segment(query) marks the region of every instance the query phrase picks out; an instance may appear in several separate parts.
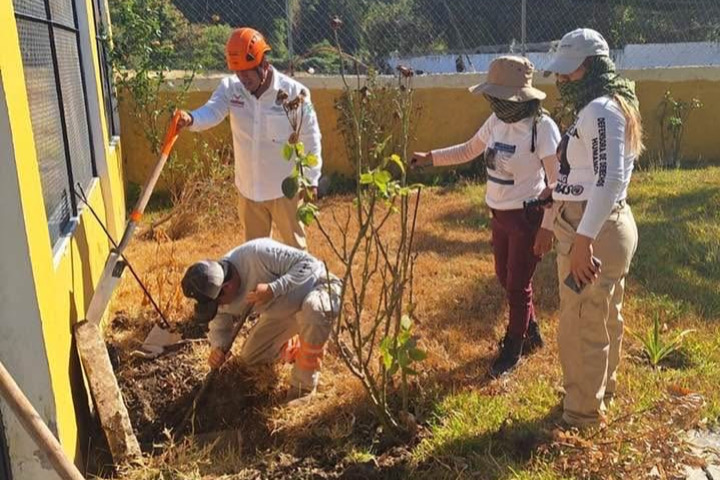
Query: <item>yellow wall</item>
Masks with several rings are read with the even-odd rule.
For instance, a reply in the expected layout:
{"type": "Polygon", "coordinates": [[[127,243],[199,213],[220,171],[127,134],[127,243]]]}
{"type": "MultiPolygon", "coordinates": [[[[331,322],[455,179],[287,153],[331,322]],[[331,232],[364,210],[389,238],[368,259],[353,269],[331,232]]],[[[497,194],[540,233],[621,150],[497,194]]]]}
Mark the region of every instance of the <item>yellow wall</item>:
{"type": "MultiPolygon", "coordinates": [[[[660,147],[658,120],[658,108],[666,90],[670,89],[676,99],[688,100],[695,96],[700,98],[705,106],[692,114],[685,135],[683,153],[685,158],[720,159],[720,149],[713,129],[703,127],[711,124],[720,108],[720,75],[710,75],[708,79],[685,73],[689,69],[659,69],[627,73],[629,77],[635,79],[647,134],[646,143],[650,152],[658,151],[660,147]]],[[[467,87],[476,81],[482,81],[482,76],[444,75],[431,77],[419,77],[416,82],[416,102],[421,108],[421,115],[417,123],[411,150],[425,150],[449,145],[466,140],[476,131],[490,112],[487,103],[481,98],[468,93],[467,87]]],[[[342,137],[337,128],[337,111],[333,106],[341,91],[337,80],[324,81],[313,78],[300,78],[310,88],[323,135],[324,174],[352,172],[347,159],[342,137]]],[[[124,142],[127,179],[142,185],[153,161],[140,125],[132,120],[126,100],[120,100],[120,111],[124,142]]],[[[186,103],[188,110],[203,105],[217,83],[217,78],[196,81],[186,103]]],[[[198,135],[212,143],[230,142],[229,123],[225,121],[213,130],[198,135]]],[[[175,149],[180,158],[190,158],[193,146],[192,138],[198,134],[184,133],[175,149]]],[[[550,79],[538,77],[537,86],[548,93],[546,108],[553,108],[557,97],[556,90],[550,79]]],[[[175,96],[176,92],[166,92],[167,99],[175,96]]]]}
{"type": "MultiPolygon", "coordinates": [[[[109,244],[102,230],[86,208],[81,208],[78,225],[70,237],[59,241],[55,255],[49,237],[43,198],[15,20],[11,2],[3,2],[0,11],[0,42],[3,46],[0,62],[0,71],[5,88],[12,133],[12,145],[17,163],[17,171],[21,205],[26,231],[10,233],[26,236],[44,340],[54,402],[54,413],[40,412],[55,417],[47,419],[58,431],[60,441],[66,453],[83,469],[85,465],[82,458],[87,448],[87,430],[83,428],[88,417],[89,407],[79,362],[72,335],[72,325],[83,318],[109,251],[109,244]]],[[[102,166],[103,178],[95,179],[87,191],[91,203],[103,221],[107,223],[106,206],[113,210],[114,224],[109,226],[111,231],[122,232],[124,221],[124,185],[119,144],[111,146],[103,123],[102,127],[105,158],[98,158],[96,162],[107,162],[102,166]],[[105,199],[110,199],[112,204],[107,206],[105,199]]],[[[28,355],[41,349],[42,345],[25,346],[28,355]]],[[[95,53],[95,76],[99,86],[99,72],[95,53]]],[[[106,120],[101,110],[99,114],[101,122],[106,120]]],[[[99,99],[99,107],[103,109],[104,103],[99,99]]],[[[93,12],[88,1],[88,11],[93,12]]]]}

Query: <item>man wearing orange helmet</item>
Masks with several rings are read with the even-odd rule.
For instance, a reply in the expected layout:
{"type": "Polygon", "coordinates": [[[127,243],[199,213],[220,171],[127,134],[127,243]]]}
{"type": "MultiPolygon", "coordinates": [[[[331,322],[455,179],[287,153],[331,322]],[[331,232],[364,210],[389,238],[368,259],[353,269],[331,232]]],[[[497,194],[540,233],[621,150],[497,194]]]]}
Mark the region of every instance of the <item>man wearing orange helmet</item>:
{"type": "Polygon", "coordinates": [[[308,89],[298,82],[273,68],[265,56],[271,49],[262,34],[251,28],[240,28],[233,31],[226,44],[226,58],[228,67],[234,74],[223,79],[205,105],[191,112],[182,111],[179,125],[194,131],[206,130],[218,124],[229,114],[232,133],[235,159],[235,183],[240,193],[240,217],[245,229],[245,241],[270,236],[274,223],[284,244],[306,250],[304,226],[297,220],[296,212],[300,197],[289,200],[284,196],[281,187],[283,180],[291,174],[294,165],[283,158],[282,148],[291,136],[292,129],[281,104],[277,100],[279,91],[285,91],[292,100],[304,90],[305,96],[302,127],[299,140],[304,143],[306,152],[315,154],[318,159],[317,166],[304,170],[316,196],[321,170],[321,134],[308,89]]]}

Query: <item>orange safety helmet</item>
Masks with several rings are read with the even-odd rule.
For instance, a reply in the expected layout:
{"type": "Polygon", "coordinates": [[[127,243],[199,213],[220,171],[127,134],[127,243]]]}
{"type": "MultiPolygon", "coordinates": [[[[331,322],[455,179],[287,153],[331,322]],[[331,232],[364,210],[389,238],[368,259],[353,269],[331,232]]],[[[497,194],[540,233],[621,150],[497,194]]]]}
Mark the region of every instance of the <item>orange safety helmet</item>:
{"type": "Polygon", "coordinates": [[[233,30],[226,44],[226,59],[229,70],[234,71],[247,70],[257,68],[262,62],[265,53],[271,49],[262,34],[256,30],[246,27],[233,30]]]}

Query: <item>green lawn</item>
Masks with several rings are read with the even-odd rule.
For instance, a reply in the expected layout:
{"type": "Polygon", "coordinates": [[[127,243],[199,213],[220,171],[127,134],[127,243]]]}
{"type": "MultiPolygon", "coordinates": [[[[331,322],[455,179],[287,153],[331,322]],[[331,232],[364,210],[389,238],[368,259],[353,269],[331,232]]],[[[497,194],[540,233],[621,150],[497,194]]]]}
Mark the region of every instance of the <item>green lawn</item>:
{"type": "MultiPolygon", "coordinates": [[[[656,371],[642,361],[640,342],[626,334],[625,353],[620,373],[620,397],[609,415],[621,425],[629,416],[639,429],[644,410],[662,404],[669,388],[685,389],[702,394],[706,402],[700,414],[711,424],[717,423],[720,415],[720,393],[717,388],[720,370],[720,168],[635,173],[629,199],[638,225],[640,241],[628,282],[629,288],[625,306],[626,325],[635,332],[644,332],[651,324],[654,315],[658,313],[670,332],[692,327],[697,331],[687,337],[683,351],[671,359],[670,365],[656,371]]],[[[480,388],[445,397],[437,406],[430,436],[414,450],[414,460],[420,474],[429,478],[455,478],[459,477],[537,479],[564,478],[561,456],[573,454],[573,447],[546,455],[536,454],[536,447],[548,442],[548,435],[559,415],[559,399],[553,384],[559,380],[559,368],[528,361],[516,381],[511,381],[500,395],[491,388],[480,388]]],[[[466,193],[478,204],[483,197],[483,186],[469,186],[466,193]]],[[[614,439],[626,432],[611,425],[605,437],[614,439]]],[[[631,455],[624,456],[619,442],[614,454],[631,462],[641,460],[631,455]]],[[[546,264],[539,272],[538,282],[552,278],[546,264]]],[[[553,335],[556,322],[545,331],[546,336],[553,335]]],[[[645,473],[654,465],[650,462],[645,473]]],[[[643,465],[635,465],[642,472],[643,465]]]]}

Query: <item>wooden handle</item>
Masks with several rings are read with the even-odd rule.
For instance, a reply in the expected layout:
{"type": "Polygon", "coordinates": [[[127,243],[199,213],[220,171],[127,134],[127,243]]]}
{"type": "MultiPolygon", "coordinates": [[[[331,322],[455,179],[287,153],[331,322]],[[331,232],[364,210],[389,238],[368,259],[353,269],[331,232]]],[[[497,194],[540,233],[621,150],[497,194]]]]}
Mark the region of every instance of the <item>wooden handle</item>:
{"type": "Polygon", "coordinates": [[[138,223],[148,202],[157,181],[161,173],[174,144],[178,137],[179,133],[178,128],[178,124],[181,117],[181,112],[176,110],[166,133],[161,152],[160,158],[156,164],[151,174],[143,188],[140,196],[135,207],[130,215],[131,222],[138,223]]]}
{"type": "Polygon", "coordinates": [[[74,464],[68,459],[57,440],[1,362],[0,363],[0,393],[11,408],[28,434],[45,454],[55,470],[63,480],[84,480],[83,476],[74,464]]]}

